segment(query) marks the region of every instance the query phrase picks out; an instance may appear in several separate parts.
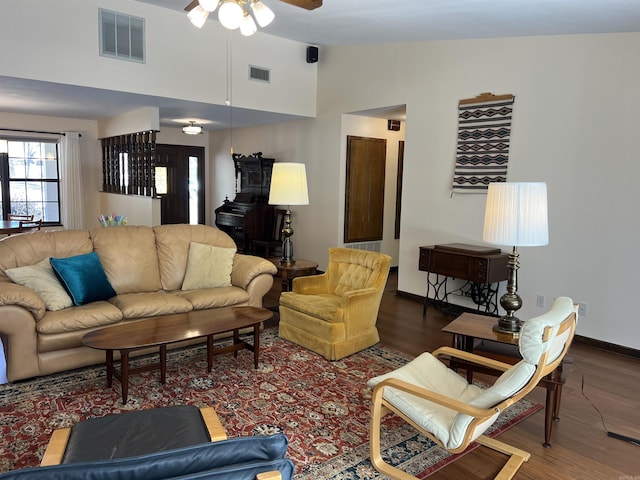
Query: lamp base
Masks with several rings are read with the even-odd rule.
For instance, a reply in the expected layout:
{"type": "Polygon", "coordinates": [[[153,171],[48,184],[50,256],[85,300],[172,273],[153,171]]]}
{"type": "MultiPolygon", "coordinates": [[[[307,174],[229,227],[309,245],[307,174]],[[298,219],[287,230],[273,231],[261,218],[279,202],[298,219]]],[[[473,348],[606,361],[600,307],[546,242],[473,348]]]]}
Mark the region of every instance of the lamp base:
{"type": "Polygon", "coordinates": [[[293,256],[293,246],[291,238],[294,232],[291,226],[291,212],[288,208],[285,213],[284,219],[284,226],[282,230],[282,234],[284,238],[282,246],[282,255],[281,264],[285,264],[289,265],[295,263],[293,256]]]}
{"type": "Polygon", "coordinates": [[[507,334],[517,338],[519,335],[521,323],[517,317],[508,317],[500,317],[497,324],[493,325],[493,330],[497,333],[507,334]]]}

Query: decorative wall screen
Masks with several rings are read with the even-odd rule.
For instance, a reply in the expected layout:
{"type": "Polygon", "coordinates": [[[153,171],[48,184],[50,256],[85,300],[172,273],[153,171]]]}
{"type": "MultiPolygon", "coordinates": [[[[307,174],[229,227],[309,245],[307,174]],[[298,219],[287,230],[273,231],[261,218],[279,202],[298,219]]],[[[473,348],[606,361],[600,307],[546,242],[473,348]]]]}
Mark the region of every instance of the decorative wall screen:
{"type": "Polygon", "coordinates": [[[512,115],[515,97],[511,94],[499,95],[494,95],[490,93],[484,93],[474,98],[459,100],[459,115],[458,140],[455,167],[452,190],[458,193],[485,193],[490,182],[506,182],[512,115]]]}
{"type": "Polygon", "coordinates": [[[103,181],[102,192],[148,196],[155,196],[155,170],[157,154],[156,149],[156,131],[145,131],[101,139],[103,154],[102,168],[103,172],[103,181]]]}

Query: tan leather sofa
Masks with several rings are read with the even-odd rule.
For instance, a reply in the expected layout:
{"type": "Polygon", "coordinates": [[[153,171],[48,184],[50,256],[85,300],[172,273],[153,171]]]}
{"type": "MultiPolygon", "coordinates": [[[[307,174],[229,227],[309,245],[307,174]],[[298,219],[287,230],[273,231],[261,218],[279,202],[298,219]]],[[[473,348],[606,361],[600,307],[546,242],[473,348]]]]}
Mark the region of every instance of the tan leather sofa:
{"type": "Polygon", "coordinates": [[[271,262],[255,256],[235,254],[232,261],[231,286],[181,291],[186,272],[191,242],[225,248],[234,248],[235,244],[229,236],[216,228],[202,225],[163,225],[155,227],[134,226],[99,228],[87,231],[69,230],[36,232],[12,236],[0,240],[0,335],[5,349],[8,381],[14,381],[104,362],[104,352],[83,346],[81,340],[86,333],[101,327],[132,321],[142,321],[149,317],[195,310],[241,305],[262,306],[262,298],[271,288],[276,268],[271,262]],[[28,287],[11,282],[6,273],[8,269],[36,264],[49,257],[64,258],[96,251],[105,273],[117,296],[108,299],[54,311],[47,310],[44,300],[28,287]]]}

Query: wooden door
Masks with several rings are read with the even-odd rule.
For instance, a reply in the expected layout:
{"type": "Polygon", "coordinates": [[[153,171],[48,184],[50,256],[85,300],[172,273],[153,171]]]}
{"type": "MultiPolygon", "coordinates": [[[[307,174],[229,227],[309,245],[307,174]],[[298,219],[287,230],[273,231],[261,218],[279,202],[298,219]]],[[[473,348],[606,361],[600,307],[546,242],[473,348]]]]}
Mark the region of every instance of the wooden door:
{"type": "Polygon", "coordinates": [[[158,188],[158,195],[161,199],[161,224],[196,223],[205,224],[204,200],[205,196],[204,187],[204,147],[200,147],[158,144],[157,149],[157,156],[156,167],[163,170],[161,176],[157,173],[156,177],[166,177],[166,189],[158,188]]]}
{"type": "Polygon", "coordinates": [[[345,243],[383,240],[384,195],[386,156],[386,139],[347,136],[347,159],[344,238],[345,243]]]}

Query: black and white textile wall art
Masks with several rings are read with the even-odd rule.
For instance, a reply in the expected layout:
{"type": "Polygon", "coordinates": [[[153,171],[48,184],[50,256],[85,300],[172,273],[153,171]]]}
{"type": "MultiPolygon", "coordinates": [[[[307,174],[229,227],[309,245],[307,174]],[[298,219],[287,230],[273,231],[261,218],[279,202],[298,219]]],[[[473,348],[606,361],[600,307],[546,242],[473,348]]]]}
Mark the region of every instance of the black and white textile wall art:
{"type": "Polygon", "coordinates": [[[515,98],[512,94],[494,95],[490,93],[484,93],[474,98],[460,100],[458,118],[458,137],[455,168],[452,189],[453,193],[485,193],[490,182],[506,182],[513,107],[515,98]]]}

